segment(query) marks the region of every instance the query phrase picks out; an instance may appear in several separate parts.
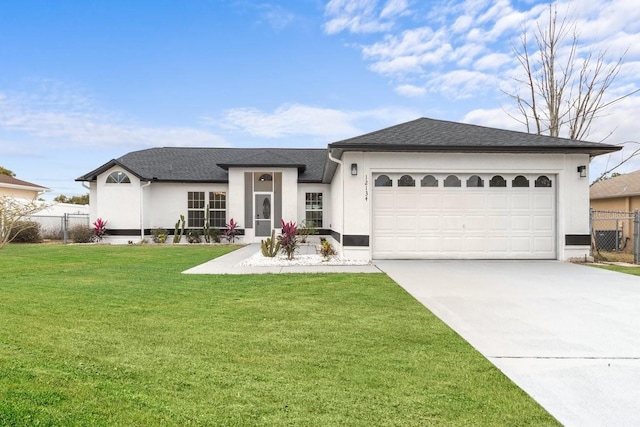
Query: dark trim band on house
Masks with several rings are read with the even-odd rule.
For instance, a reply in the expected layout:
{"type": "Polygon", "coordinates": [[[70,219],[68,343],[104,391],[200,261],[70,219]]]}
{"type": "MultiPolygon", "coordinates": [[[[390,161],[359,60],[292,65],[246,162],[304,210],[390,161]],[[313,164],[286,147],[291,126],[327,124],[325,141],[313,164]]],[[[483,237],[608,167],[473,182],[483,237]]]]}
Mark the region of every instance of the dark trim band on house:
{"type": "Polygon", "coordinates": [[[344,235],[343,246],[348,247],[346,246],[353,247],[369,247],[369,235],[344,235]]]}
{"type": "Polygon", "coordinates": [[[570,246],[587,246],[591,245],[591,236],[588,234],[566,234],[565,237],[565,245],[570,246]]]}
{"type": "MultiPolygon", "coordinates": [[[[107,229],[106,236],[136,236],[140,235],[140,229],[107,229]]],[[[236,229],[236,235],[241,236],[245,235],[245,229],[236,229]]],[[[173,236],[175,233],[175,229],[167,229],[167,235],[173,236]]],[[[202,229],[194,228],[185,228],[185,235],[190,230],[195,230],[202,231],[202,229]]],[[[153,230],[148,228],[144,230],[144,234],[148,236],[153,230]]],[[[220,228],[221,232],[227,228],[220,228]]]]}

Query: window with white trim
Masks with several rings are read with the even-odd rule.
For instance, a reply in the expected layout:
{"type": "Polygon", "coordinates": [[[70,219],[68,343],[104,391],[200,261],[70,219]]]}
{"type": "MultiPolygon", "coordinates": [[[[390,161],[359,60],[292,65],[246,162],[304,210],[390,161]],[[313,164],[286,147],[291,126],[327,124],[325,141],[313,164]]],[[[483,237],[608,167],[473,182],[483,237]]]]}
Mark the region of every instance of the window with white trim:
{"type": "Polygon", "coordinates": [[[206,210],[209,209],[209,226],[216,228],[224,228],[226,225],[226,192],[217,191],[213,192],[195,191],[197,192],[188,192],[187,220],[186,224],[188,228],[202,228],[206,220],[206,210]]]}
{"type": "Polygon", "coordinates": [[[211,227],[218,228],[222,228],[226,226],[226,192],[209,192],[209,222],[211,227]]]}
{"type": "Polygon", "coordinates": [[[189,191],[188,196],[187,227],[192,228],[201,228],[204,226],[205,214],[205,192],[193,192],[189,191]]]}
{"type": "Polygon", "coordinates": [[[130,183],[130,179],[127,174],[121,171],[115,171],[110,174],[106,179],[106,183],[113,183],[117,184],[130,183]]]}
{"type": "Polygon", "coordinates": [[[305,221],[307,225],[310,225],[316,228],[323,228],[323,193],[319,192],[311,192],[305,194],[305,221]]]}

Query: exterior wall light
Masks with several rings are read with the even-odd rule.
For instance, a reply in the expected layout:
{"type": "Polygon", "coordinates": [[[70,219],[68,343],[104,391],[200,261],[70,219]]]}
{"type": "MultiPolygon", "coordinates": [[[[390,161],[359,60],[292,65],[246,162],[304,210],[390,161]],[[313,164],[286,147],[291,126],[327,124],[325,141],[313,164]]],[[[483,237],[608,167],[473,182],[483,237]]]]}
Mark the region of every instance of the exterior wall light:
{"type": "Polygon", "coordinates": [[[587,172],[585,164],[577,167],[577,171],[579,174],[581,178],[583,178],[587,177],[587,172]]]}
{"type": "Polygon", "coordinates": [[[352,163],[351,166],[351,175],[356,176],[358,174],[358,170],[357,165],[356,163],[352,163]]]}

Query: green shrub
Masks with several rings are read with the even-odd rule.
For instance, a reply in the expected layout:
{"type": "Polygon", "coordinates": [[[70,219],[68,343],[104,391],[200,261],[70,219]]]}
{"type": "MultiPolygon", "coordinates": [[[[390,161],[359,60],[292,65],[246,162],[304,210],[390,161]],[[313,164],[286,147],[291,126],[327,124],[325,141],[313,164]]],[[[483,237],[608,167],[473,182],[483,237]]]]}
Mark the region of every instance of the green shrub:
{"type": "Polygon", "coordinates": [[[94,236],[94,232],[90,227],[82,225],[75,225],[69,229],[69,236],[71,240],[75,243],[89,243],[93,241],[94,236]]]}
{"type": "Polygon", "coordinates": [[[151,230],[151,233],[153,242],[163,244],[161,243],[165,243],[168,236],[168,232],[166,229],[162,228],[155,228],[151,230]]]}
{"type": "Polygon", "coordinates": [[[38,243],[42,242],[41,229],[40,224],[36,222],[32,221],[20,221],[16,223],[11,231],[10,241],[14,243],[38,243]]]}
{"type": "Polygon", "coordinates": [[[309,236],[317,234],[318,230],[317,229],[314,225],[313,221],[307,222],[308,221],[303,221],[298,229],[298,234],[301,238],[300,242],[302,243],[306,243],[309,236]]]}
{"type": "Polygon", "coordinates": [[[188,230],[187,235],[187,239],[188,243],[193,243],[191,244],[197,243],[201,243],[201,235],[199,230],[198,230],[192,229],[194,230],[188,230]]]}
{"type": "Polygon", "coordinates": [[[324,259],[324,260],[328,260],[332,257],[338,254],[337,253],[336,251],[328,240],[324,239],[321,242],[320,252],[324,259]]]}

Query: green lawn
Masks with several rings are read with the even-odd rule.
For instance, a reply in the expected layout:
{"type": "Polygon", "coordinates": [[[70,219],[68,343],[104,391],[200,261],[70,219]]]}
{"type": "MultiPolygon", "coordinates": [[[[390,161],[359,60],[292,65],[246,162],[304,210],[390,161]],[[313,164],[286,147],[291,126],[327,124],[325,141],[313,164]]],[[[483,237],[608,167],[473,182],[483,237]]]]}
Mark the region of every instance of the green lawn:
{"type": "Polygon", "coordinates": [[[615,265],[611,264],[612,265],[596,264],[591,264],[595,267],[608,270],[619,272],[627,274],[636,275],[640,276],[640,267],[632,267],[615,265]]]}
{"type": "Polygon", "coordinates": [[[0,252],[0,426],[158,426],[162,425],[279,426],[490,426],[557,425],[555,420],[465,342],[383,274],[213,276],[181,275],[183,270],[231,250],[227,247],[197,246],[83,246],[10,245],[0,252]]]}

